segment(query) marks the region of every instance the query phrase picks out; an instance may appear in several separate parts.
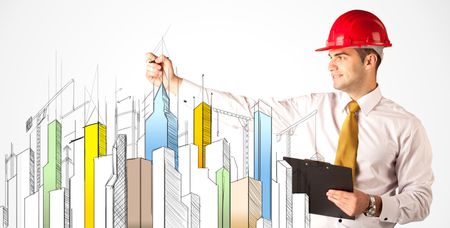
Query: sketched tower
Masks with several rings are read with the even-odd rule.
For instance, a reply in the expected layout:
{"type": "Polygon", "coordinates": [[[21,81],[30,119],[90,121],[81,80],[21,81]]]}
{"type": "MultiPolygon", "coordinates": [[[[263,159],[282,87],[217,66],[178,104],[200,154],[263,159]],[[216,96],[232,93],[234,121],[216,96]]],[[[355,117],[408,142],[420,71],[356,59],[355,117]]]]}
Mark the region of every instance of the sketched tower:
{"type": "Polygon", "coordinates": [[[6,209],[7,210],[3,209],[4,216],[3,224],[7,225],[4,227],[17,227],[17,212],[18,208],[17,201],[17,157],[12,151],[9,156],[5,154],[5,171],[6,177],[5,175],[6,181],[6,209]]]}
{"type": "Polygon", "coordinates": [[[95,204],[94,206],[95,198],[95,165],[94,160],[99,157],[106,156],[106,126],[100,123],[96,123],[84,127],[85,156],[85,195],[84,199],[85,211],[85,228],[93,228],[95,223],[95,204]]]}
{"type": "Polygon", "coordinates": [[[261,182],[249,177],[244,178],[231,183],[232,188],[231,195],[231,227],[240,227],[257,228],[257,221],[261,216],[261,210],[262,206],[261,201],[261,182]]]}
{"type": "Polygon", "coordinates": [[[176,228],[187,228],[188,212],[188,208],[182,201],[181,197],[182,193],[181,186],[181,176],[182,174],[175,170],[174,163],[174,152],[170,149],[163,147],[154,151],[154,157],[152,171],[152,178],[153,182],[152,187],[152,197],[153,227],[176,228]]]}
{"type": "Polygon", "coordinates": [[[262,187],[262,216],[264,219],[271,220],[271,195],[272,191],[271,186],[272,169],[271,165],[272,159],[271,155],[272,153],[272,126],[271,107],[260,101],[254,106],[254,179],[261,181],[262,187]]]}
{"type": "Polygon", "coordinates": [[[173,150],[175,154],[175,169],[178,170],[178,122],[176,117],[170,110],[170,99],[164,86],[161,84],[154,98],[153,103],[153,111],[151,115],[146,119],[145,124],[145,158],[148,160],[153,160],[153,151],[158,148],[163,147],[169,148],[173,150]]]}
{"type": "Polygon", "coordinates": [[[61,188],[61,137],[61,122],[55,120],[48,125],[48,163],[44,167],[44,179],[43,183],[44,187],[44,219],[43,217],[44,224],[44,228],[50,227],[50,191],[56,190],[61,188]]]}
{"type": "Polygon", "coordinates": [[[194,144],[198,146],[198,168],[203,168],[207,167],[206,164],[206,146],[211,143],[211,121],[212,117],[211,106],[202,101],[194,110],[194,144]]]}
{"type": "Polygon", "coordinates": [[[116,141],[116,167],[117,177],[116,181],[114,185],[114,201],[113,205],[114,209],[113,216],[114,227],[121,228],[126,227],[127,223],[127,177],[126,163],[127,147],[127,138],[125,134],[119,134],[116,141]]]}

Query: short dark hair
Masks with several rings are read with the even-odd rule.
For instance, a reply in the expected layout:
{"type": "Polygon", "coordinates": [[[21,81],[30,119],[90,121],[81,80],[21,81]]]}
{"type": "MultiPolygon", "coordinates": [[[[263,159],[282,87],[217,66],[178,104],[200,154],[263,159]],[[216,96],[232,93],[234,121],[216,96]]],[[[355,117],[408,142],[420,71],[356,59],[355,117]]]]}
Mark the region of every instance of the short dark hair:
{"type": "Polygon", "coordinates": [[[364,62],[365,57],[370,54],[376,54],[377,58],[376,66],[376,70],[378,70],[378,68],[381,63],[381,58],[377,52],[374,49],[370,48],[356,48],[356,50],[360,57],[362,63],[363,62],[364,62]]]}

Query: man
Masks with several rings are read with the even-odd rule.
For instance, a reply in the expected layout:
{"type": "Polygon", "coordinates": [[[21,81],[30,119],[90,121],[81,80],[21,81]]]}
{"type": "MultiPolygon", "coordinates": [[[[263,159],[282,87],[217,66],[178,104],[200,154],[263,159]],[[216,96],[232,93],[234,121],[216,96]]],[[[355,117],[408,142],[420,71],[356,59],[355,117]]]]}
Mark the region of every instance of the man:
{"type": "MultiPolygon", "coordinates": [[[[394,227],[396,223],[402,224],[422,220],[428,216],[432,199],[431,186],[434,180],[431,168],[432,157],[430,144],[423,126],[417,118],[392,101],[382,97],[377,81],[377,70],[383,57],[383,48],[391,46],[385,26],[378,17],[369,12],[360,10],[352,10],[341,15],[332,26],[326,46],[316,51],[329,50],[330,61],[328,68],[331,74],[334,88],[342,92],[319,94],[313,94],[283,101],[268,101],[276,111],[274,118],[274,129],[282,129],[292,123],[308,110],[317,109],[319,135],[322,142],[318,143],[319,151],[325,151],[326,161],[352,168],[355,192],[332,190],[327,191],[327,197],[347,214],[356,217],[355,221],[338,219],[321,216],[312,217],[311,222],[313,227],[394,227]]],[[[165,56],[157,57],[150,53],[148,54],[147,77],[154,85],[159,85],[166,74],[172,83],[180,86],[180,90],[197,87],[190,82],[174,75],[171,61],[165,56]]],[[[215,92],[226,99],[229,97],[239,104],[235,110],[248,110],[249,99],[220,92],[215,92]]]]}

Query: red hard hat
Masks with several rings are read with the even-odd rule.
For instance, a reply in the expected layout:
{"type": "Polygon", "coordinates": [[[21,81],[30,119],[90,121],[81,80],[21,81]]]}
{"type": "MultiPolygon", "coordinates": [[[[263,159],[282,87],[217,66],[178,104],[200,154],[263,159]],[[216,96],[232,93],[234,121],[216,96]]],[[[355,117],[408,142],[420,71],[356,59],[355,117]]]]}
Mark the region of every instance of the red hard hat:
{"type": "Polygon", "coordinates": [[[373,14],[369,12],[361,10],[351,10],[338,17],[331,28],[327,42],[325,47],[317,49],[316,51],[321,51],[348,47],[377,46],[388,47],[392,46],[389,40],[385,26],[379,18],[373,14]]]}

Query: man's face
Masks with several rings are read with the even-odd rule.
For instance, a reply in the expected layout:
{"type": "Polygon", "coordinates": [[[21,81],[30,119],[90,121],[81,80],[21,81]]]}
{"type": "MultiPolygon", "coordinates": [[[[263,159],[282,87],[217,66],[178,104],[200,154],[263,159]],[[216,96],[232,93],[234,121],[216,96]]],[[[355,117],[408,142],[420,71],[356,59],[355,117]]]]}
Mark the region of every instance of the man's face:
{"type": "Polygon", "coordinates": [[[367,81],[366,73],[364,69],[364,65],[361,61],[360,56],[354,48],[343,48],[341,49],[335,49],[329,51],[330,61],[328,67],[332,77],[333,81],[333,85],[335,89],[345,92],[349,93],[353,93],[361,89],[363,84],[367,81]]]}

